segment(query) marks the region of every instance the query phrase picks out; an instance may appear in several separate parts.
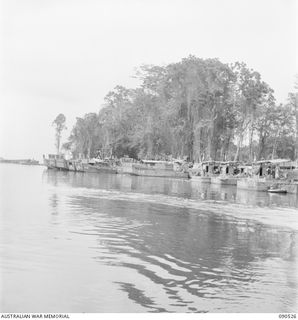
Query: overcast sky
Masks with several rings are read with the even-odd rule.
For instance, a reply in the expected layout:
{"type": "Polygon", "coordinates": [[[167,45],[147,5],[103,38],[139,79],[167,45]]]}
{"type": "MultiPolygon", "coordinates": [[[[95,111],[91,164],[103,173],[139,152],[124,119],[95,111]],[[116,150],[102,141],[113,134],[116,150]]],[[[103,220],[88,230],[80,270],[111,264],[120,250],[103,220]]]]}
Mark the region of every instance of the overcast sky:
{"type": "Polygon", "coordinates": [[[59,113],[64,113],[67,119],[68,132],[64,135],[64,142],[77,116],[82,116],[88,112],[98,112],[103,102],[104,96],[118,84],[134,88],[138,84],[133,77],[135,67],[145,64],[155,64],[162,65],[178,61],[191,54],[204,58],[218,58],[223,62],[243,61],[250,67],[260,72],[263,78],[274,90],[278,102],[285,102],[288,92],[293,89],[294,76],[297,71],[297,44],[298,40],[297,13],[297,1],[293,0],[82,0],[1,0],[1,13],[0,38],[1,42],[0,129],[0,157],[11,158],[41,158],[43,154],[54,152],[54,130],[51,123],[59,113]]]}

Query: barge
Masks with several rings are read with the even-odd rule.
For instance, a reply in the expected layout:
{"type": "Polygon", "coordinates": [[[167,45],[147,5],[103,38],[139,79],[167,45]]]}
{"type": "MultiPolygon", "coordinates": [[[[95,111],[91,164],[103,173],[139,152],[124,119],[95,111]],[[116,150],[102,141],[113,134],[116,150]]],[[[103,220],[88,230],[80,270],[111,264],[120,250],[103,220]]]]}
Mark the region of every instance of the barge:
{"type": "Polygon", "coordinates": [[[96,160],[85,162],[82,163],[83,172],[92,173],[104,173],[117,174],[117,169],[110,161],[106,160],[97,160],[96,158],[96,160]]]}
{"type": "Polygon", "coordinates": [[[132,175],[141,176],[160,177],[177,178],[188,179],[189,177],[189,173],[187,172],[182,171],[174,170],[174,164],[173,162],[163,161],[147,160],[143,160],[139,163],[133,163],[132,166],[132,170],[130,174],[132,175]]]}

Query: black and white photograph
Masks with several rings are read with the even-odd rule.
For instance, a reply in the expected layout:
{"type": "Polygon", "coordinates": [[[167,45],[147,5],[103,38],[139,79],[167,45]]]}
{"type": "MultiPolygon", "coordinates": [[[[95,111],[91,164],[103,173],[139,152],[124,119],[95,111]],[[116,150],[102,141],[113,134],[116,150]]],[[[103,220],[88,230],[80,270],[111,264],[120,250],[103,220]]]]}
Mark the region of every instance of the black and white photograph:
{"type": "Polygon", "coordinates": [[[146,316],[171,318],[170,314],[194,316],[211,316],[218,319],[260,318],[296,319],[298,304],[298,0],[0,0],[0,317],[4,319],[28,318],[93,319],[114,314],[118,317],[146,316]]]}

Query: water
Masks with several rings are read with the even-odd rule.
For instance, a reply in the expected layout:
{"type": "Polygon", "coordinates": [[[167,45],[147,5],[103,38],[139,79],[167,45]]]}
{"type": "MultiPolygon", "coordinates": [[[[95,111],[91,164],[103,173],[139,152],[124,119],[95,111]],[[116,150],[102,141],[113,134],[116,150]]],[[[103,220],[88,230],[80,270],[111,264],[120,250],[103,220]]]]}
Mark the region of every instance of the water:
{"type": "Polygon", "coordinates": [[[297,258],[298,202],[296,195],[283,195],[240,191],[233,187],[224,188],[192,181],[119,175],[97,175],[78,173],[47,171],[43,167],[0,164],[1,189],[0,244],[0,312],[230,312],[297,312],[297,258]]]}

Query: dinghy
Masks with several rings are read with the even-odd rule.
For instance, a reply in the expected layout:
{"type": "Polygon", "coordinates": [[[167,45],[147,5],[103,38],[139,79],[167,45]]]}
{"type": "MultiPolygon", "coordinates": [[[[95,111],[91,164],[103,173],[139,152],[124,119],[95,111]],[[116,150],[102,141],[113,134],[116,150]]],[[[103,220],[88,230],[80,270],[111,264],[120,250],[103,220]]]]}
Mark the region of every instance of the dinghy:
{"type": "Polygon", "coordinates": [[[270,188],[269,187],[268,192],[273,193],[283,193],[283,194],[287,193],[287,190],[279,188],[270,188]]]}

